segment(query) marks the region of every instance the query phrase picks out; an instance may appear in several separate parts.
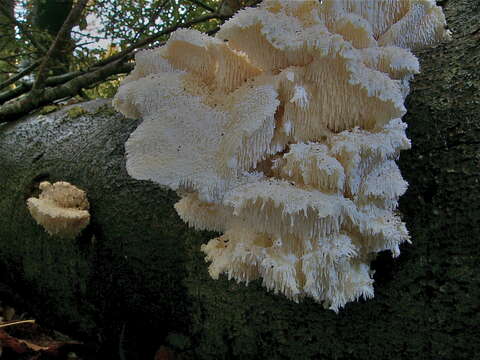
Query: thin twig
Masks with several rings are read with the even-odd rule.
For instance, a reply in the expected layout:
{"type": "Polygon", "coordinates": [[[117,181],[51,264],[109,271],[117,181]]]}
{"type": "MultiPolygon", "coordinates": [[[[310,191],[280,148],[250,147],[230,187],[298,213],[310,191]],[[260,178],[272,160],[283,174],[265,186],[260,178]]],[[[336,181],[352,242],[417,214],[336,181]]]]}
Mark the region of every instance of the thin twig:
{"type": "Polygon", "coordinates": [[[214,13],[216,13],[216,10],[208,5],[199,0],[187,0],[190,2],[211,12],[214,13]]]}
{"type": "Polygon", "coordinates": [[[96,36],[88,34],[83,32],[72,30],[72,32],[70,33],[75,34],[84,37],[86,37],[97,40],[103,40],[107,39],[106,37],[102,36],[96,36]]]}
{"type": "Polygon", "coordinates": [[[40,65],[41,61],[37,60],[26,68],[2,83],[0,83],[0,90],[1,90],[16,82],[22,78],[23,77],[30,74],[30,73],[40,65]]]}
{"type": "Polygon", "coordinates": [[[43,85],[45,80],[47,76],[47,72],[46,70],[52,58],[58,51],[61,45],[67,38],[80,17],[83,10],[86,6],[89,0],[79,0],[75,6],[71,10],[69,14],[58,32],[54,41],[51,45],[41,64],[37,74],[37,78],[33,86],[32,90],[34,91],[38,89],[43,85]]]}
{"type": "MultiPolygon", "coordinates": [[[[75,71],[59,75],[48,77],[45,81],[44,85],[47,87],[53,87],[61,85],[78,77],[94,71],[99,70],[98,68],[88,68],[90,69],[75,71]]],[[[21,95],[28,93],[32,88],[34,82],[21,82],[20,85],[13,89],[6,91],[0,93],[0,105],[21,95]]],[[[131,60],[134,56],[127,56],[124,60],[126,61],[131,60]]],[[[104,81],[104,79],[99,79],[100,81],[104,81]]],[[[1,105],[0,110],[1,112],[1,105]]]]}
{"type": "MultiPolygon", "coordinates": [[[[171,26],[157,33],[140,40],[130,46],[124,50],[92,65],[88,70],[78,71],[57,76],[45,78],[44,81],[46,88],[38,92],[34,97],[32,92],[28,95],[6,104],[4,102],[15,98],[28,92],[32,87],[32,83],[22,83],[16,88],[6,92],[0,93],[0,105],[3,101],[4,105],[0,106],[0,123],[15,120],[20,116],[26,114],[40,106],[45,105],[62,98],[76,95],[80,90],[116,74],[126,73],[132,70],[134,64],[128,61],[133,58],[135,50],[148,47],[163,36],[167,35],[180,28],[189,27],[213,19],[224,19],[215,13],[202,16],[186,22],[181,22],[171,26]]],[[[212,34],[218,31],[218,27],[207,33],[212,34]]]]}
{"type": "Polygon", "coordinates": [[[135,37],[135,41],[137,41],[140,36],[150,27],[153,25],[160,14],[161,10],[163,10],[165,6],[169,0],[164,0],[160,5],[155,8],[147,23],[142,26],[137,33],[135,37]]]}
{"type": "Polygon", "coordinates": [[[31,42],[34,47],[38,49],[41,53],[45,54],[46,53],[46,49],[32,36],[30,31],[20,22],[15,19],[15,17],[12,17],[10,13],[6,10],[5,5],[0,3],[0,12],[7,18],[16,26],[17,26],[26,38],[31,42]]]}
{"type": "MultiPolygon", "coordinates": [[[[21,53],[16,53],[12,55],[6,56],[2,56],[0,59],[0,61],[7,62],[7,64],[10,60],[14,60],[16,61],[20,58],[26,57],[30,57],[31,58],[36,53],[32,52],[25,52],[21,53]]],[[[0,51],[1,53],[1,49],[0,51]]]]}
{"type": "Polygon", "coordinates": [[[35,320],[14,320],[10,321],[2,322],[0,324],[0,328],[16,325],[28,323],[35,323],[35,320]]]}
{"type": "Polygon", "coordinates": [[[0,123],[12,121],[23,115],[27,114],[31,111],[41,106],[49,104],[55,100],[76,95],[83,88],[87,87],[101,79],[107,78],[111,75],[130,72],[133,68],[133,64],[129,63],[125,64],[120,61],[116,61],[101,68],[79,76],[61,85],[54,87],[46,88],[35,96],[26,96],[16,101],[0,106],[0,123]]]}
{"type": "Polygon", "coordinates": [[[170,27],[157,33],[140,40],[126,48],[126,49],[106,59],[100,61],[93,66],[101,66],[123,58],[126,55],[138,48],[143,47],[157,40],[161,37],[169,34],[180,28],[190,27],[190,26],[213,19],[219,19],[219,16],[216,14],[208,14],[210,15],[205,15],[184,23],[177,24],[170,27]]]}

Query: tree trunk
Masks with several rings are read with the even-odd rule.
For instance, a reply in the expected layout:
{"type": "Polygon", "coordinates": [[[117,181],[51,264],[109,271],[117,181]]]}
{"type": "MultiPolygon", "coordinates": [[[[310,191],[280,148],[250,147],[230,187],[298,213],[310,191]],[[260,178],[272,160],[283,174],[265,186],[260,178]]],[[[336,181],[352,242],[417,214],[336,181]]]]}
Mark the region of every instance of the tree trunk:
{"type": "Polygon", "coordinates": [[[455,40],[420,53],[423,73],[415,78],[407,106],[409,111],[405,118],[413,144],[412,150],[402,154],[400,166],[410,186],[400,206],[414,244],[403,246],[400,258],[392,259],[389,253],[381,253],[375,263],[375,299],[348,304],[338,315],[307,299],[298,304],[268,292],[257,281],[245,286],[226,279],[211,280],[199,246],[216,234],[194,231],[181,222],[172,207],[177,196],[151,182],[133,180],[125,171],[124,143],[139,122],[125,119],[107,107],[98,108],[99,102],[82,104],[87,113],[76,108],[63,110],[52,115],[32,117],[0,126],[0,259],[3,281],[26,299],[34,297],[37,301],[24,304],[40,321],[86,339],[102,339],[109,358],[117,357],[117,348],[129,359],[151,359],[156,348],[163,343],[173,349],[178,359],[436,359],[472,359],[480,353],[480,306],[480,274],[478,267],[480,229],[479,142],[480,73],[477,66],[480,61],[480,4],[477,0],[447,1],[445,11],[455,40]],[[92,224],[75,240],[62,240],[48,235],[29,215],[25,203],[41,180],[70,182],[86,191],[91,205],[92,224]]]}

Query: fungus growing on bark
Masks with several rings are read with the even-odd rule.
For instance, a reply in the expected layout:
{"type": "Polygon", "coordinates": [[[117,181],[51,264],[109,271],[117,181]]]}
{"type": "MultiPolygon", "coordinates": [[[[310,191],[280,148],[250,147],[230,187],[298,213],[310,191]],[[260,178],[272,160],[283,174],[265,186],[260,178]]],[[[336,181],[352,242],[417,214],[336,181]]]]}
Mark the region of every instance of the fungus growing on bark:
{"type": "Polygon", "coordinates": [[[419,62],[409,49],[428,45],[449,37],[441,9],[429,0],[299,0],[266,0],[259,7],[242,10],[222,26],[214,39],[193,30],[177,30],[163,47],[137,53],[135,71],[122,83],[114,100],[115,107],[129,117],[142,117],[143,121],[126,142],[127,170],[134,178],[151,180],[177,191],[182,199],[174,206],[182,219],[195,228],[219,231],[224,234],[202,246],[213,279],[224,273],[230,278],[246,282],[261,278],[265,287],[295,300],[308,296],[336,311],[350,301],[373,296],[373,280],[369,266],[376,253],[387,249],[398,257],[400,244],[410,240],[405,225],[395,213],[398,199],[408,188],[395,162],[401,151],[410,147],[401,118],[405,113],[404,100],[409,91],[408,82],[419,69],[419,62]]]}
{"type": "Polygon", "coordinates": [[[40,225],[51,235],[66,238],[75,238],[90,222],[89,205],[85,192],[67,182],[57,182],[53,184],[46,181],[40,183],[39,188],[41,192],[38,198],[32,197],[27,200],[27,204],[31,215],[36,221],[40,225]]]}

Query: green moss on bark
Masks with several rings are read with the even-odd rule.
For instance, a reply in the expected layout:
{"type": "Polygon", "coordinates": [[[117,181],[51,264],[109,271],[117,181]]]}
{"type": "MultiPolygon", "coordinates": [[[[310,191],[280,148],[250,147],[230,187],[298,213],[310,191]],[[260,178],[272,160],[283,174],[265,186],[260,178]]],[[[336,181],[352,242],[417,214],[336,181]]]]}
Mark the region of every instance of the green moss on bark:
{"type": "Polygon", "coordinates": [[[129,337],[142,331],[144,337],[135,335],[127,346],[154,351],[158,341],[170,331],[185,327],[188,317],[186,310],[186,291],[182,285],[185,269],[184,233],[186,229],[174,211],[175,194],[161,189],[151,182],[137,181],[129,177],[125,170],[124,143],[139,121],[127,120],[107,106],[100,108],[103,102],[94,102],[82,105],[86,112],[72,119],[68,109],[49,115],[35,116],[0,127],[0,161],[2,168],[0,187],[0,261],[4,267],[3,280],[11,285],[26,298],[36,300],[28,303],[31,312],[41,320],[62,330],[97,341],[102,339],[107,347],[117,349],[122,327],[129,337]],[[67,181],[86,191],[90,204],[91,223],[76,240],[65,240],[50,236],[31,217],[26,206],[26,199],[36,193],[38,184],[42,181],[67,181]]]}

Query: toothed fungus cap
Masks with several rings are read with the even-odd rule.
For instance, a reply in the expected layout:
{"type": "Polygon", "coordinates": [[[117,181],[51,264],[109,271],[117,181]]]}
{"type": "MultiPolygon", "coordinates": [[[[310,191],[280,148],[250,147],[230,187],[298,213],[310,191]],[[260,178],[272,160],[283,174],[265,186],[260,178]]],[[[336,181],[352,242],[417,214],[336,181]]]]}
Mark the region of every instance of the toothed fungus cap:
{"type": "Polygon", "coordinates": [[[44,180],[39,186],[41,192],[38,198],[32,197],[27,200],[27,205],[30,213],[37,223],[43,227],[50,235],[57,236],[63,238],[75,238],[90,222],[89,205],[85,192],[67,182],[57,182],[53,184],[44,180]]]}
{"type": "Polygon", "coordinates": [[[224,234],[202,245],[212,278],[217,279],[221,273],[240,282],[261,279],[265,287],[296,301],[308,295],[336,312],[349,301],[373,296],[373,280],[369,265],[377,252],[389,250],[398,257],[401,243],[410,241],[407,229],[395,211],[399,198],[408,188],[396,164],[400,151],[411,147],[405,133],[406,125],[400,120],[406,111],[404,103],[409,90],[409,80],[421,69],[411,49],[430,45],[449,37],[442,11],[432,0],[265,0],[259,7],[241,10],[222,26],[214,38],[192,30],[177,30],[161,48],[139,52],[136,57],[136,67],[121,85],[114,101],[115,107],[129,117],[141,117],[143,121],[126,142],[127,172],[136,179],[150,180],[178,192],[182,199],[174,206],[182,219],[194,228],[219,231],[224,234]]]}

